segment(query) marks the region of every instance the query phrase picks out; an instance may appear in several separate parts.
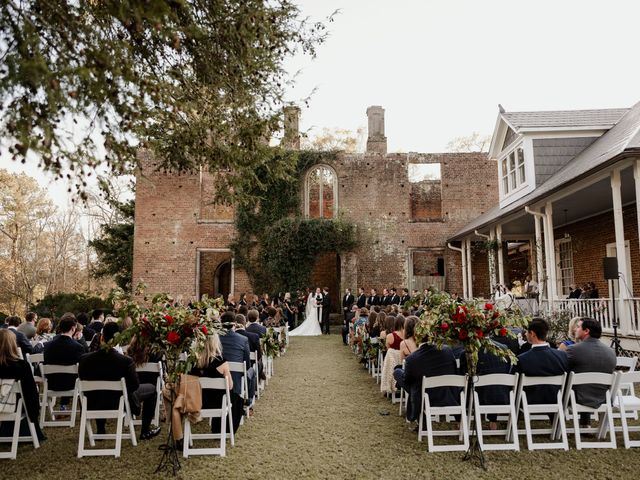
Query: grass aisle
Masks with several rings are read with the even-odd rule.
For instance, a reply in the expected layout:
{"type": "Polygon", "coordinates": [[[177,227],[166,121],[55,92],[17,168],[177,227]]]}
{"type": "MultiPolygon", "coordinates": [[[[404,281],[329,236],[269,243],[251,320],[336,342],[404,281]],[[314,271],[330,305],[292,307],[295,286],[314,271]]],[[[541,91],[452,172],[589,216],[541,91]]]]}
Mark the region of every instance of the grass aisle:
{"type": "MultiPolygon", "coordinates": [[[[226,457],[195,457],[181,460],[183,466],[179,478],[192,479],[366,479],[429,479],[516,478],[520,479],[561,478],[620,479],[636,478],[640,467],[639,450],[605,450],[528,452],[491,452],[487,454],[489,470],[485,472],[460,460],[461,453],[426,453],[426,442],[417,443],[417,436],[398,415],[398,409],[380,395],[377,385],[337,335],[317,337],[293,338],[286,355],[275,360],[275,374],[257,405],[255,416],[239,429],[235,448],[228,448],[226,457]],[[390,411],[388,416],[379,415],[381,411],[390,411]]],[[[160,454],[157,449],[162,442],[159,437],[150,442],[141,442],[136,449],[124,441],[121,458],[76,458],[78,427],[47,429],[48,441],[36,452],[29,446],[20,446],[17,461],[0,460],[0,479],[23,478],[26,474],[29,479],[132,479],[163,478],[152,474],[160,454]]]]}

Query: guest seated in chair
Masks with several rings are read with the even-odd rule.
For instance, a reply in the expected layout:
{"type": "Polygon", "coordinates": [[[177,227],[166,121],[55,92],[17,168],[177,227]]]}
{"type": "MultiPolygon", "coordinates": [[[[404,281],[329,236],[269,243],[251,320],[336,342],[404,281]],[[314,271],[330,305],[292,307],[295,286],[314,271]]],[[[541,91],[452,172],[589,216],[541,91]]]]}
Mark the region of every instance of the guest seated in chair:
{"type": "MultiPolygon", "coordinates": [[[[140,384],[138,378],[134,363],[132,359],[119,353],[109,345],[119,330],[118,324],[114,322],[105,323],[101,333],[95,334],[100,336],[101,348],[95,352],[83,355],[79,363],[79,379],[84,380],[117,381],[124,377],[132,415],[141,415],[142,425],[140,439],[145,440],[153,438],[160,433],[160,428],[151,426],[157,401],[156,386],[151,384],[140,384]]],[[[86,393],[89,409],[116,409],[121,395],[117,392],[102,392],[96,391],[86,393]]],[[[105,419],[96,419],[97,434],[104,434],[106,423],[105,419]]]]}
{"type": "MultiPolygon", "coordinates": [[[[44,441],[46,438],[40,428],[39,423],[40,402],[38,393],[31,369],[26,360],[20,359],[15,335],[7,329],[0,329],[0,379],[12,379],[20,381],[23,395],[23,399],[29,420],[34,424],[37,436],[40,441],[44,441]]],[[[11,436],[13,431],[14,423],[0,423],[0,436],[11,436]]],[[[20,428],[20,435],[29,435],[29,431],[25,421],[20,428]]]]}
{"type": "Polygon", "coordinates": [[[415,337],[415,324],[419,321],[418,317],[414,316],[410,316],[406,318],[404,326],[404,339],[400,344],[400,361],[405,360],[411,353],[415,352],[418,348],[415,337]]]}
{"type": "MultiPolygon", "coordinates": [[[[456,375],[456,362],[451,349],[446,346],[439,350],[433,343],[422,343],[419,348],[405,359],[405,368],[395,368],[394,377],[399,388],[403,388],[409,393],[406,418],[410,421],[416,421],[420,413],[422,393],[422,380],[423,376],[429,377],[443,375],[456,375]]],[[[428,390],[431,406],[459,405],[460,398],[458,389],[446,387],[439,387],[428,390]]]]}

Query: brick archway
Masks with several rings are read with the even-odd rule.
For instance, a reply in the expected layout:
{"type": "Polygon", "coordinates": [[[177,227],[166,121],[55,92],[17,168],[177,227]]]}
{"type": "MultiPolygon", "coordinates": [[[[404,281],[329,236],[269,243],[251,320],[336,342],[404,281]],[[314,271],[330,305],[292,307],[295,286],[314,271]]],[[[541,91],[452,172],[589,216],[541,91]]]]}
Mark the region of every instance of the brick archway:
{"type": "Polygon", "coordinates": [[[311,276],[311,282],[313,287],[328,287],[331,300],[331,312],[339,312],[341,307],[340,274],[341,270],[340,265],[340,258],[338,254],[334,252],[320,254],[316,260],[311,276]]]}

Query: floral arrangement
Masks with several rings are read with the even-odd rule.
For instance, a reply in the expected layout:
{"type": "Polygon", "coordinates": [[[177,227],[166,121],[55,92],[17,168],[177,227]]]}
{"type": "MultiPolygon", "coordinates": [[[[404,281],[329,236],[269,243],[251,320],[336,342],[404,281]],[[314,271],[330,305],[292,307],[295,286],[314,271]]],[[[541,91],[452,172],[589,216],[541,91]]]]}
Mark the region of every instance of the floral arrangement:
{"type": "Polygon", "coordinates": [[[154,295],[149,305],[139,305],[134,300],[126,298],[123,293],[115,293],[119,316],[123,319],[129,316],[133,322],[132,326],[121,332],[112,340],[113,344],[127,344],[135,337],[138,346],[151,352],[164,354],[167,362],[167,373],[170,382],[175,382],[181,373],[188,373],[195,365],[199,356],[203,349],[207,335],[214,332],[223,333],[218,317],[223,304],[222,299],[210,299],[205,295],[200,301],[192,302],[186,307],[165,293],[154,295]]]}
{"type": "Polygon", "coordinates": [[[471,376],[475,375],[479,352],[483,349],[492,354],[515,363],[517,359],[511,350],[498,347],[490,337],[516,337],[510,327],[521,327],[526,325],[529,319],[519,310],[503,310],[494,307],[493,303],[487,303],[475,299],[466,301],[457,300],[444,292],[434,292],[428,296],[426,309],[416,327],[416,339],[418,343],[426,341],[433,342],[439,349],[446,345],[452,346],[463,345],[467,360],[468,372],[471,376]]]}
{"type": "Polygon", "coordinates": [[[264,355],[268,357],[275,357],[279,355],[281,350],[281,342],[279,339],[279,333],[272,328],[268,328],[265,336],[261,338],[261,342],[264,355]]]}

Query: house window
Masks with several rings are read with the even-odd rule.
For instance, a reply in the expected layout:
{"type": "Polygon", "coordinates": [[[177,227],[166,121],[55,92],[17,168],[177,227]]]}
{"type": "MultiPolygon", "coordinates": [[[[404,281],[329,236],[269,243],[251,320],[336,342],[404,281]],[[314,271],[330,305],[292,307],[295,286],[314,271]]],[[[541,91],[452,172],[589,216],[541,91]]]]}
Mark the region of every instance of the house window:
{"type": "Polygon", "coordinates": [[[570,287],[574,282],[573,254],[571,238],[564,238],[556,241],[557,259],[557,272],[558,292],[565,297],[570,293],[570,287]]]}
{"type": "Polygon", "coordinates": [[[526,183],[526,173],[524,152],[522,147],[520,146],[506,154],[500,163],[501,167],[501,173],[503,196],[517,189],[522,185],[526,183]]]}
{"type": "Polygon", "coordinates": [[[328,166],[318,165],[309,170],[306,177],[305,192],[306,192],[305,211],[306,216],[310,218],[332,218],[336,215],[337,209],[337,177],[334,170],[328,166]]]}

